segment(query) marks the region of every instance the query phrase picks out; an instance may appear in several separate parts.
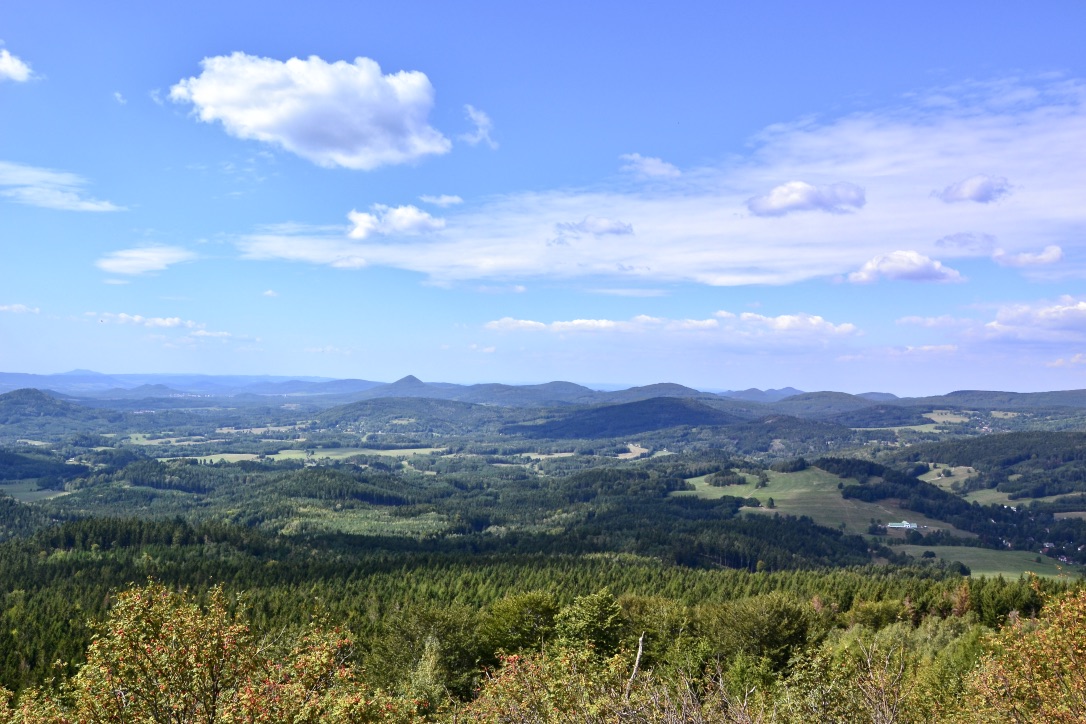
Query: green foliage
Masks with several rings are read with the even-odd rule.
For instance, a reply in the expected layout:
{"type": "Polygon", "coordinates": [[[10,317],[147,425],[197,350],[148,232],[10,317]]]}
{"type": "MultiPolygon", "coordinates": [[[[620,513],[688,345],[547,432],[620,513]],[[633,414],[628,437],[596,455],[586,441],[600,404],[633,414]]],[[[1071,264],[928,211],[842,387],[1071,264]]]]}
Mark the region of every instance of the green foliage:
{"type": "Polygon", "coordinates": [[[107,620],[98,629],[83,667],[55,693],[31,690],[21,697],[14,720],[27,722],[62,721],[250,722],[309,721],[368,722],[406,720],[411,712],[407,705],[365,688],[345,660],[350,640],[335,632],[311,628],[282,643],[256,637],[229,611],[233,605],[220,588],[212,589],[202,607],[186,595],[172,592],[160,584],[154,583],[119,594],[107,620]]]}
{"type": "Polygon", "coordinates": [[[624,622],[621,609],[615,596],[606,588],[595,593],[577,597],[572,604],[560,611],[556,619],[556,635],[564,644],[589,648],[602,656],[610,656],[616,652],[623,637],[624,629],[624,622]]]}
{"type": "Polygon", "coordinates": [[[555,617],[558,612],[558,606],[554,596],[546,591],[534,591],[525,593],[509,595],[495,602],[483,618],[480,627],[480,633],[485,649],[506,654],[515,654],[527,651],[541,650],[551,637],[555,627],[555,617]]]}

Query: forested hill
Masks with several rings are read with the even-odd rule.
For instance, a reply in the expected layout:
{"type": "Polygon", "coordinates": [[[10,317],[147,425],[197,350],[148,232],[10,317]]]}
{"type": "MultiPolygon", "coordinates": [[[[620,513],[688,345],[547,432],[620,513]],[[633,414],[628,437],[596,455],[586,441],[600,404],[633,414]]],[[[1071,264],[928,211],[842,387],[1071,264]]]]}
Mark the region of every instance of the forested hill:
{"type": "Polygon", "coordinates": [[[971,390],[956,391],[944,395],[913,398],[902,398],[899,403],[905,405],[940,406],[961,408],[966,407],[988,409],[1027,409],[1061,407],[1086,408],[1086,390],[1074,390],[1026,393],[971,390]]]}
{"type": "Polygon", "coordinates": [[[536,438],[569,439],[611,438],[681,426],[720,426],[746,421],[739,416],[718,410],[695,400],[671,397],[659,397],[651,399],[615,405],[610,405],[575,411],[559,419],[535,425],[525,424],[507,426],[503,430],[503,434],[513,434],[536,438]]]}
{"type": "Polygon", "coordinates": [[[27,388],[0,394],[0,424],[10,424],[29,419],[45,417],[59,417],[82,420],[97,419],[101,416],[95,411],[66,401],[40,390],[27,388]]]}

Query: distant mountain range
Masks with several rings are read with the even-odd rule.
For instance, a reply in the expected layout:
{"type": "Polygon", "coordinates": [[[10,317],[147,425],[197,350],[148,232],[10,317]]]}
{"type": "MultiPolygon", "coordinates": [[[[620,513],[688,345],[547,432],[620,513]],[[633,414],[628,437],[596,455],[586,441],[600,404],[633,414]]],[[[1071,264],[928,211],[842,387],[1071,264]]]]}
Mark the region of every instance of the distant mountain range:
{"type": "Polygon", "coordinates": [[[629,403],[660,398],[689,399],[711,404],[714,409],[748,417],[777,413],[799,417],[828,419],[837,415],[842,422],[855,419],[909,419],[912,415],[899,408],[919,406],[957,408],[1012,409],[1067,407],[1086,408],[1086,390],[1027,393],[987,391],[959,391],[937,396],[904,399],[887,392],[869,392],[856,395],[834,391],[806,392],[793,388],[707,392],[673,383],[660,383],[620,390],[600,390],[569,382],[559,381],[528,385],[490,383],[469,385],[423,381],[411,375],[390,383],[358,379],[335,379],[318,377],[164,374],[104,374],[87,370],[75,370],[61,374],[0,373],[0,393],[27,388],[46,390],[58,396],[82,399],[95,406],[132,405],[144,402],[149,406],[207,406],[213,399],[234,398],[238,404],[282,404],[292,399],[324,408],[342,404],[386,398],[421,398],[510,407],[550,407],[629,403]]]}

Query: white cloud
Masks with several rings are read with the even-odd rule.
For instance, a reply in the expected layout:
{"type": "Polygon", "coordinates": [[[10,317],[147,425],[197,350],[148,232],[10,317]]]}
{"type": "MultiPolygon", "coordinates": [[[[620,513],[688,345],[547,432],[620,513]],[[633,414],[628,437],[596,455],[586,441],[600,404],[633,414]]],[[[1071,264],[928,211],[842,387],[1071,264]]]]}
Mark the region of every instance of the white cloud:
{"type": "Polygon", "coordinates": [[[474,132],[460,135],[460,139],[472,145],[477,145],[483,141],[492,149],[498,149],[498,144],[491,137],[490,133],[493,129],[493,124],[488,114],[468,104],[464,106],[466,117],[474,124],[475,128],[474,132]]]}
{"type": "Polygon", "coordinates": [[[347,215],[353,226],[349,234],[349,238],[362,240],[374,234],[387,235],[416,235],[443,229],[446,223],[444,219],[436,218],[412,205],[393,207],[377,204],[371,206],[372,214],[353,210],[347,215]]]}
{"type": "Polygon", "coordinates": [[[30,65],[5,49],[0,49],[0,81],[9,80],[16,82],[25,82],[31,79],[33,75],[30,65]]]}
{"type": "Polygon", "coordinates": [[[498,320],[488,322],[484,325],[486,329],[505,332],[510,331],[528,331],[545,330],[547,325],[540,322],[528,320],[521,320],[509,317],[505,317],[498,320]]]}
{"type": "Polygon", "coordinates": [[[0,312],[7,312],[20,314],[25,313],[37,314],[40,312],[40,308],[36,307],[32,307],[22,304],[13,304],[9,305],[0,305],[0,312]]]}
{"type": "Polygon", "coordinates": [[[567,321],[558,321],[550,323],[548,327],[551,331],[558,332],[589,332],[606,331],[622,329],[626,329],[634,325],[631,323],[621,322],[605,319],[576,319],[567,321]]]}
{"type": "Polygon", "coordinates": [[[60,210],[100,212],[124,210],[107,201],[101,201],[83,196],[82,188],[87,182],[81,177],[72,173],[8,162],[0,161],[0,196],[28,205],[60,210]]]}
{"type": "Polygon", "coordinates": [[[443,194],[441,195],[423,195],[419,197],[422,202],[444,208],[460,204],[464,201],[460,196],[443,194]]]}
{"type": "Polygon", "coordinates": [[[983,333],[989,337],[1044,341],[1072,341],[1086,338],[1086,301],[1065,294],[1055,301],[1009,304],[1001,306],[997,309],[994,320],[984,325],[983,333]]]}
{"type": "Polygon", "coordinates": [[[761,328],[774,333],[827,335],[851,335],[858,331],[855,325],[850,323],[834,324],[817,315],[802,313],[791,315],[768,316],[747,312],[736,315],[724,309],[716,313],[716,317],[727,320],[738,320],[739,325],[754,328],[761,328]]]}
{"type": "Polygon", "coordinates": [[[774,339],[785,341],[810,340],[852,336],[859,331],[852,323],[834,324],[819,316],[803,313],[788,315],[768,316],[751,313],[736,314],[723,310],[706,319],[671,319],[640,315],[627,320],[595,319],[578,319],[546,323],[507,317],[486,323],[485,329],[502,332],[600,333],[680,333],[689,332],[718,334],[720,340],[740,343],[744,341],[774,339]]]}
{"type": "Polygon", "coordinates": [[[262,293],[262,296],[273,298],[280,296],[277,292],[271,289],[268,289],[262,293]]]}
{"type": "Polygon", "coordinates": [[[832,213],[844,213],[852,209],[862,208],[866,202],[864,189],[850,183],[838,182],[819,187],[800,181],[793,181],[775,187],[766,194],[750,198],[747,202],[748,210],[757,216],[777,217],[796,211],[817,210],[832,213]]]}
{"type": "MultiPolygon", "coordinates": [[[[1035,93],[1033,101],[1007,104],[1008,86],[969,86],[943,91],[954,103],[918,97],[908,106],[867,111],[824,122],[805,121],[771,127],[755,139],[751,152],[718,165],[688,170],[679,179],[663,184],[631,185],[626,178],[594,186],[502,194],[447,213],[448,228],[407,245],[376,236],[351,240],[343,230],[278,232],[268,229],[236,239],[246,258],[297,260],[340,267],[384,266],[418,272],[432,283],[473,282],[524,283],[529,279],[587,279],[600,288],[649,287],[689,282],[720,286],[788,283],[853,273],[887,250],[906,249],[923,258],[943,260],[936,270],[906,266],[901,272],[947,281],[956,277],[953,259],[989,255],[996,245],[988,230],[998,230],[1000,246],[1008,256],[1059,244],[1068,257],[1086,244],[1082,173],[1086,159],[1086,82],[1058,80],[1023,85],[1035,93]],[[846,179],[865,190],[863,213],[788,213],[769,222],[750,213],[746,202],[785,179],[800,179],[817,190],[846,179]],[[933,179],[962,178],[985,167],[996,167],[1016,181],[1014,204],[932,204],[933,179]],[[620,220],[637,230],[635,235],[602,235],[589,244],[552,244],[557,226],[590,216],[620,220]]],[[[631,162],[630,169],[639,172],[643,164],[631,162]]]]}
{"type": "Polygon", "coordinates": [[[1013,187],[1009,183],[1007,179],[1002,177],[995,177],[981,174],[972,176],[948,186],[941,191],[933,191],[932,195],[947,203],[956,203],[969,201],[986,204],[1000,199],[1009,194],[1013,187]]]}
{"type": "Polygon", "coordinates": [[[974,321],[969,319],[956,318],[949,315],[941,315],[937,317],[909,316],[903,317],[896,320],[897,324],[911,325],[929,328],[950,328],[968,326],[974,324],[974,321]]]}
{"type": "Polygon", "coordinates": [[[201,329],[197,329],[189,335],[193,337],[204,338],[210,338],[227,339],[233,337],[232,333],[220,331],[208,331],[201,329]]]}
{"type": "Polygon", "coordinates": [[[1069,358],[1059,358],[1046,364],[1046,366],[1058,368],[1062,367],[1086,365],[1086,354],[1081,353],[1077,353],[1069,358]]]}
{"type": "Polygon", "coordinates": [[[116,102],[121,105],[127,105],[127,99],[118,91],[113,92],[113,97],[116,102]]]}
{"type": "Polygon", "coordinates": [[[149,272],[166,270],[171,265],[195,259],[197,255],[192,252],[180,247],[168,246],[148,246],[111,252],[95,262],[96,266],[104,271],[114,274],[139,275],[149,272]]]}
{"type": "Polygon", "coordinates": [[[414,161],[428,155],[448,153],[452,145],[440,132],[428,125],[427,117],[433,105],[434,90],[426,75],[415,70],[384,75],[375,61],[360,57],[352,63],[341,61],[330,63],[316,56],[282,61],[237,53],[203,59],[201,75],[184,79],[170,89],[170,98],[177,103],[192,103],[199,120],[210,123],[219,121],[232,136],[273,144],[324,167],[341,167],[363,170],[414,161]]]}
{"type": "Polygon", "coordinates": [[[135,314],[121,313],[104,313],[100,314],[86,313],[90,316],[97,316],[102,323],[113,323],[125,325],[132,325],[165,329],[179,328],[199,330],[203,325],[190,320],[185,320],[179,317],[147,317],[135,314]]]}
{"type": "Polygon", "coordinates": [[[638,153],[622,154],[619,159],[627,162],[620,168],[624,171],[633,173],[646,178],[678,178],[682,172],[675,166],[656,157],[645,157],[638,153]]]}
{"type": "Polygon", "coordinates": [[[872,283],[881,278],[885,279],[930,282],[960,282],[965,280],[958,271],[945,266],[939,261],[931,259],[915,251],[895,251],[888,254],[877,256],[865,263],[861,269],[848,275],[849,281],[855,283],[872,283]]]}
{"type": "Polygon", "coordinates": [[[1063,259],[1063,252],[1060,246],[1050,245],[1040,252],[1034,253],[1024,252],[1016,254],[1009,254],[998,248],[992,255],[993,260],[1002,266],[1017,267],[1023,267],[1052,264],[1063,259]]]}

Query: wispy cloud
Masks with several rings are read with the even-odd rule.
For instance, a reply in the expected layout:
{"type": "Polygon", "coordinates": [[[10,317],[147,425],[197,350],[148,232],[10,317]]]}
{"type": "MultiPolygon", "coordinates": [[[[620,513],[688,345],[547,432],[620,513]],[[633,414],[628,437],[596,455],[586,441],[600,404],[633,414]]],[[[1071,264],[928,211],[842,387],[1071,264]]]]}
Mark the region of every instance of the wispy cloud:
{"type": "Polygon", "coordinates": [[[996,238],[991,234],[963,232],[954,233],[936,239],[935,246],[939,248],[948,250],[953,253],[976,254],[986,255],[992,252],[996,243],[996,238]]]}
{"type": "Polygon", "coordinates": [[[122,250],[110,253],[95,262],[96,266],[104,271],[114,274],[137,275],[155,271],[162,271],[175,264],[192,260],[198,258],[196,254],[184,248],[172,246],[149,246],[122,250]]]}
{"type": "Polygon", "coordinates": [[[22,304],[12,304],[8,305],[0,305],[0,312],[6,312],[20,314],[28,313],[37,314],[40,312],[40,308],[36,307],[32,307],[22,304]]]}
{"type": "Polygon", "coordinates": [[[957,318],[950,315],[942,315],[935,317],[911,316],[902,317],[895,321],[897,324],[918,326],[929,328],[952,328],[969,326],[975,324],[974,320],[969,319],[957,318]]]}
{"type": "Polygon", "coordinates": [[[672,319],[643,315],[639,315],[627,320],[599,319],[576,319],[547,322],[506,317],[488,322],[483,326],[488,330],[498,332],[547,332],[559,334],[655,334],[680,333],[712,334],[715,341],[741,343],[753,340],[787,342],[811,342],[853,336],[860,331],[851,323],[834,324],[820,316],[804,313],[769,316],[746,312],[736,314],[723,309],[705,319],[672,319]]]}
{"type": "Polygon", "coordinates": [[[83,194],[83,188],[87,183],[85,179],[72,173],[8,162],[0,161],[0,196],[22,204],[60,210],[98,212],[120,211],[124,208],[107,201],[102,201],[87,197],[83,194]]]}
{"type": "Polygon", "coordinates": [[[464,106],[466,118],[476,127],[473,132],[461,135],[460,139],[471,145],[477,145],[483,142],[492,149],[498,149],[498,143],[492,139],[491,134],[494,125],[488,114],[469,104],[464,106]]]}
{"type": "Polygon", "coordinates": [[[572,235],[589,234],[594,236],[613,235],[625,235],[633,233],[633,225],[616,219],[603,218],[594,216],[586,216],[583,220],[576,222],[564,222],[556,224],[556,228],[562,235],[572,235]]]}
{"type": "Polygon", "coordinates": [[[255,140],[275,145],[321,166],[366,170],[414,161],[429,155],[447,153],[452,146],[448,139],[428,124],[427,117],[433,105],[434,89],[424,72],[404,71],[385,75],[375,61],[360,56],[351,63],[340,61],[330,63],[317,56],[284,61],[239,53],[203,59],[201,75],[181,80],[169,90],[172,101],[192,104],[199,120],[209,123],[220,122],[228,134],[243,139],[255,140]]]}
{"type": "Polygon", "coordinates": [[[1053,264],[1063,259],[1063,252],[1060,246],[1054,245],[1048,245],[1043,251],[1034,253],[1026,252],[1015,254],[1009,254],[998,248],[992,255],[993,260],[1002,266],[1017,267],[1024,267],[1053,264]]]}
{"type": "Polygon", "coordinates": [[[975,175],[950,185],[939,191],[931,192],[934,196],[947,203],[973,202],[987,204],[998,200],[1009,194],[1012,188],[1007,179],[1002,177],[995,177],[981,174],[975,175]]]}
{"type": "Polygon", "coordinates": [[[88,312],[87,316],[97,317],[101,323],[112,323],[126,325],[142,326],[152,328],[171,329],[175,328],[190,329],[200,329],[203,325],[191,320],[186,320],[179,317],[161,317],[153,316],[149,317],[137,314],[119,313],[100,313],[88,312]]]}
{"type": "Polygon", "coordinates": [[[441,195],[423,195],[419,197],[419,200],[427,204],[438,206],[444,208],[456,205],[463,203],[463,199],[460,196],[443,194],[441,195]]]}
{"type": "Polygon", "coordinates": [[[621,167],[622,171],[630,172],[645,178],[677,178],[682,175],[680,170],[675,166],[657,157],[645,157],[638,153],[622,154],[619,159],[625,162],[621,167]]]}

